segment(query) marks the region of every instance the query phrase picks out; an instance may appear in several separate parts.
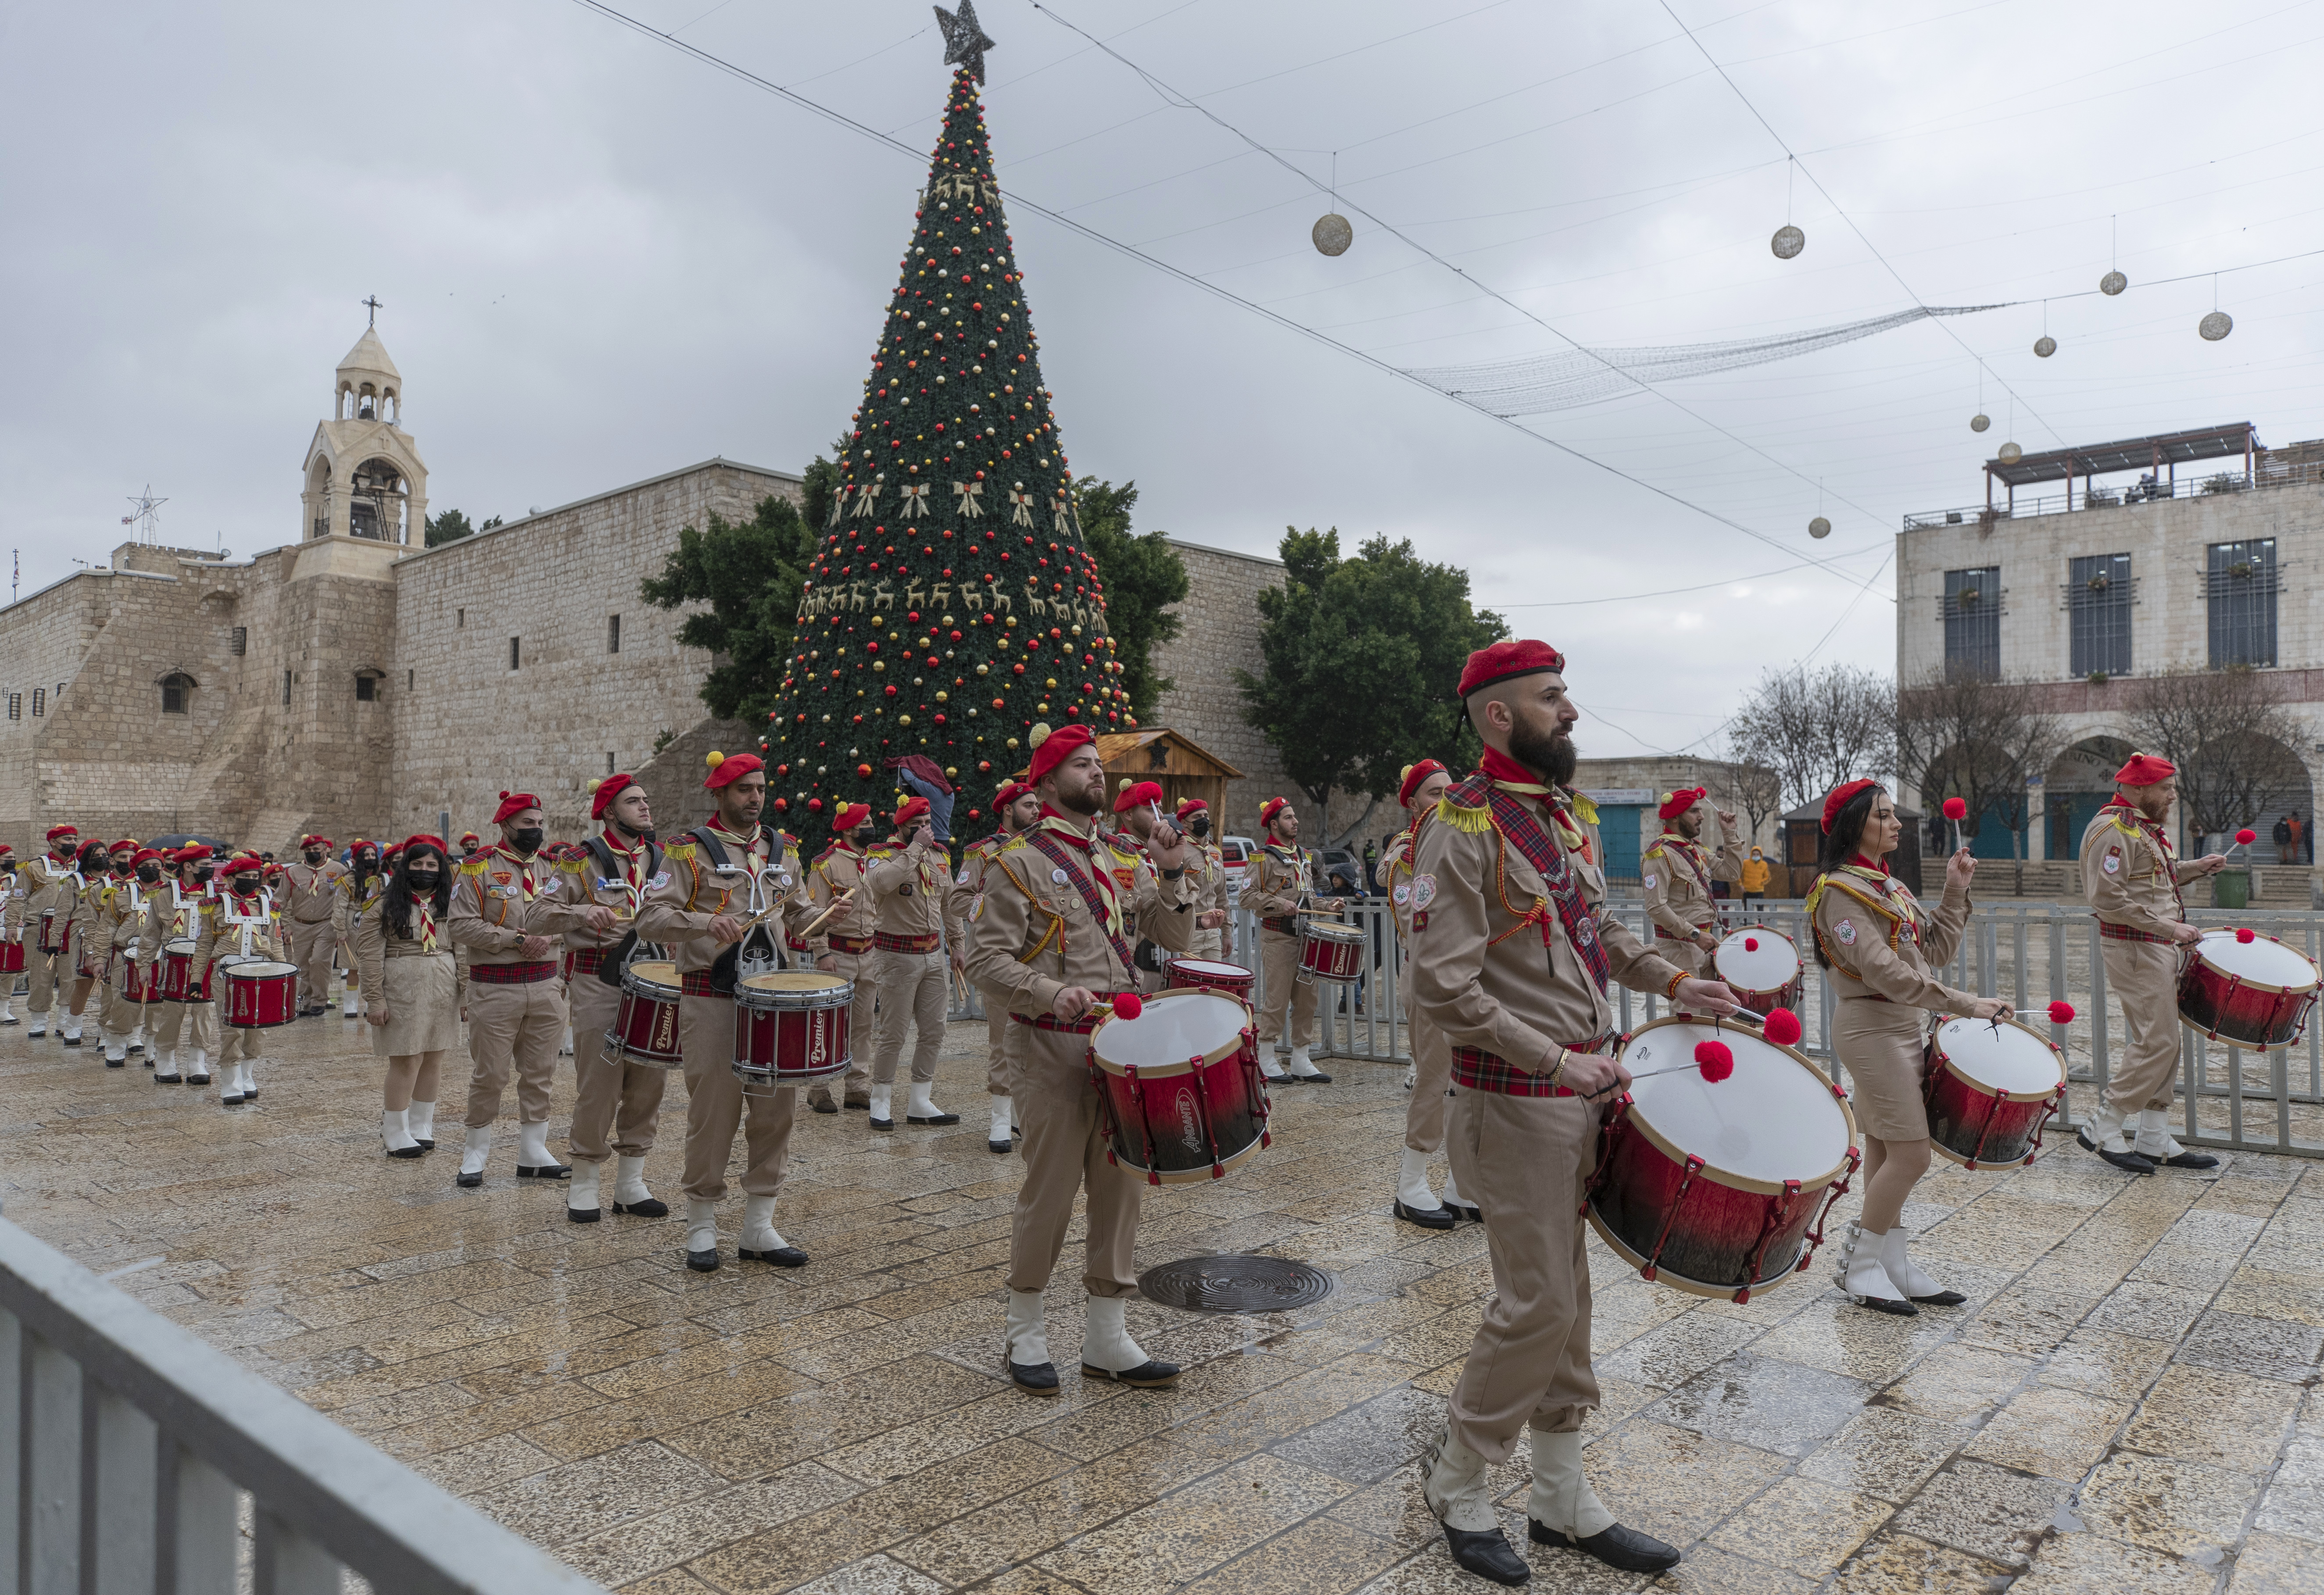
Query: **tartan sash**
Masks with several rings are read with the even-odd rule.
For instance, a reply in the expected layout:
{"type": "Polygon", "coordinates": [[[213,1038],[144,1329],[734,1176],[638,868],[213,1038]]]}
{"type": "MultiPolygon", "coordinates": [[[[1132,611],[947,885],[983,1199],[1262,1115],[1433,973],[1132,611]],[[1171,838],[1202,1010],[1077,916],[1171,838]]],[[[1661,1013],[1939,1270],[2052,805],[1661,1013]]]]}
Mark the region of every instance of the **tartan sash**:
{"type": "MultiPolygon", "coordinates": [[[[1089,871],[1075,866],[1060,844],[1036,827],[1023,834],[1027,844],[1041,853],[1074,883],[1097,927],[1119,960],[1126,979],[1131,977],[1136,967],[1131,948],[1111,927],[1107,906],[1089,877],[1089,871]]],[[[1091,869],[1104,868],[1092,860],[1091,869]]]]}
{"type": "MultiPolygon", "coordinates": [[[[1597,931],[1594,914],[1582,895],[1579,880],[1560,849],[1531,809],[1480,771],[1447,792],[1446,800],[1463,807],[1489,806],[1495,828],[1542,876],[1554,909],[1582,963],[1601,995],[1606,994],[1611,979],[1610,963],[1597,931]]],[[[1549,940],[1545,923],[1544,934],[1545,950],[1549,940]]]]}

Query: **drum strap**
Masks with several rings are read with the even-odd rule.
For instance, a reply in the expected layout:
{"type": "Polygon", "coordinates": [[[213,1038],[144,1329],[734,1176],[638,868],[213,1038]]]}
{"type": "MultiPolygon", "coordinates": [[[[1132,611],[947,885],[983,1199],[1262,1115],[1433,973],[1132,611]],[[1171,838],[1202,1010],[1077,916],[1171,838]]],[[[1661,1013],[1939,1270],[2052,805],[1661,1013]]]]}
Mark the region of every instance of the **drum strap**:
{"type": "Polygon", "coordinates": [[[1658,839],[1656,849],[1683,862],[1706,899],[1712,897],[1711,880],[1698,844],[1673,832],[1666,832],[1658,839]]]}
{"type": "Polygon", "coordinates": [[[1075,864],[1067,855],[1066,847],[1037,828],[1023,833],[1027,844],[1045,855],[1075,886],[1096,925],[1119,960],[1126,979],[1136,967],[1132,949],[1112,927],[1112,917],[1089,874],[1089,868],[1102,868],[1093,863],[1088,869],[1075,864]]]}

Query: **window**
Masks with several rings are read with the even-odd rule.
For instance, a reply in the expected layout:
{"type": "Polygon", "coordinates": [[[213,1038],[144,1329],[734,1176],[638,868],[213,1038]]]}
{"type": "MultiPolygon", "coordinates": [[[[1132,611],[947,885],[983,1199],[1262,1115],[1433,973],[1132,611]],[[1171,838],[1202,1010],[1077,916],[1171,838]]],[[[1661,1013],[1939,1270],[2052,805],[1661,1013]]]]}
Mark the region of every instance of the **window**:
{"type": "Polygon", "coordinates": [[[2215,668],[2229,666],[2273,667],[2276,664],[2278,577],[2275,540],[2271,538],[2211,545],[2208,549],[2207,588],[2210,666],[2215,668]]]}
{"type": "Polygon", "coordinates": [[[355,679],[355,697],[358,702],[376,702],[377,694],[376,686],[378,678],[370,674],[358,674],[355,679]]]}
{"type": "Polygon", "coordinates": [[[521,651],[520,638],[512,636],[509,640],[509,650],[508,668],[512,672],[521,668],[521,651]]]}
{"type": "Polygon", "coordinates": [[[609,751],[605,755],[605,774],[609,777],[616,773],[615,756],[613,752],[609,751]]]}
{"type": "Polygon", "coordinates": [[[1988,567],[1945,572],[1942,604],[1946,672],[1949,678],[1999,678],[1999,622],[2002,598],[1998,567],[1988,567]]]}
{"type": "Polygon", "coordinates": [[[230,641],[230,650],[234,656],[242,657],[246,655],[247,641],[247,626],[235,626],[231,629],[230,641]]]}
{"type": "Polygon", "coordinates": [[[282,675],[281,702],[286,707],[291,704],[292,696],[293,676],[291,671],[286,669],[282,675]]]}
{"type": "Polygon", "coordinates": [[[20,721],[23,717],[23,694],[11,692],[8,696],[8,718],[13,721],[20,721]]]}
{"type": "Polygon", "coordinates": [[[413,690],[416,679],[416,669],[407,668],[407,692],[413,690]]]}
{"type": "Polygon", "coordinates": [[[465,625],[465,608],[456,608],[456,629],[462,629],[465,625]]]}
{"type": "Polygon", "coordinates": [[[2132,668],[2131,632],[2132,583],[2130,557],[2126,553],[2070,558],[2066,597],[2070,618],[2070,672],[2084,678],[2100,673],[2111,676],[2128,674],[2132,668]]]}
{"type": "Polygon", "coordinates": [[[169,715],[185,715],[189,713],[190,697],[195,685],[193,678],[180,671],[166,675],[161,681],[162,713],[169,715]]]}
{"type": "Polygon", "coordinates": [[[621,651],[621,615],[616,613],[608,616],[607,637],[607,653],[617,654],[621,651]]]}
{"type": "Polygon", "coordinates": [[[32,693],[32,712],[34,717],[42,717],[44,713],[46,693],[44,688],[35,687],[32,693]]]}

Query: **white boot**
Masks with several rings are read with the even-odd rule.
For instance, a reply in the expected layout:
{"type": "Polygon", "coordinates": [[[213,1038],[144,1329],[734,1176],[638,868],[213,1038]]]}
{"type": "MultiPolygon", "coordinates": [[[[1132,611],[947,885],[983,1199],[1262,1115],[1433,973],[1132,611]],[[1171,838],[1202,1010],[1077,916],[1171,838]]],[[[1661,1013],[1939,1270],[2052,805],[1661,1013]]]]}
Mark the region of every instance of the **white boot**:
{"type": "Polygon", "coordinates": [[[1900,1288],[1907,1298],[1914,1302],[1942,1305],[1959,1305],[1968,1298],[1957,1292],[1950,1291],[1918,1268],[1910,1258],[1907,1251],[1910,1231],[1902,1222],[1881,1238],[1880,1263],[1893,1283],[1900,1288]]]}
{"type": "Polygon", "coordinates": [[[179,1061],[181,1048],[172,1047],[161,1051],[156,1057],[155,1083],[179,1083],[183,1078],[179,1061]]]}
{"type": "Polygon", "coordinates": [[[613,1197],[614,1212],[653,1218],[668,1216],[668,1205],[653,1196],[644,1181],[643,1173],[645,1159],[642,1155],[618,1155],[616,1181],[613,1197]]]}
{"type": "Polygon", "coordinates": [[[1859,1222],[1850,1221],[1842,1246],[1838,1272],[1841,1290],[1860,1305],[1896,1315],[1914,1315],[1918,1312],[1905,1297],[1904,1292],[1891,1279],[1881,1259],[1886,1236],[1865,1230],[1859,1222]]]}
{"type": "Polygon", "coordinates": [[[64,1023],[63,1040],[65,1045],[77,1046],[82,1044],[82,1029],[80,1017],[69,1012],[64,1023]]]}
{"type": "Polygon", "coordinates": [[[244,1100],[255,1100],[259,1094],[255,1086],[254,1075],[254,1060],[245,1060],[237,1064],[235,1068],[235,1078],[244,1100]]]}
{"type": "Polygon", "coordinates": [[[142,1020],[130,1030],[127,1039],[127,1048],[130,1053],[141,1053],[146,1051],[146,1036],[145,1028],[142,1020]]]}
{"type": "Polygon", "coordinates": [[[547,1145],[549,1124],[547,1120],[520,1122],[520,1128],[517,1173],[520,1178],[560,1179],[567,1177],[570,1172],[568,1166],[556,1162],[547,1145]]]}
{"type": "Polygon", "coordinates": [[[806,1254],[792,1246],[774,1229],[771,1220],[777,1200],[774,1196],[746,1195],[742,1227],[738,1239],[737,1256],[740,1259],[767,1262],[781,1268],[801,1267],[809,1260],[806,1254]]]}
{"type": "Polygon", "coordinates": [[[872,1129],[888,1130],[894,1128],[890,1108],[891,1086],[874,1084],[870,1091],[870,1115],[872,1129]]]}
{"type": "Polygon", "coordinates": [[[914,1081],[911,1085],[908,1106],[908,1122],[927,1125],[941,1125],[959,1122],[959,1115],[942,1111],[932,1102],[933,1082],[914,1081]]]}
{"type": "Polygon", "coordinates": [[[1261,1071],[1264,1078],[1269,1082],[1280,1082],[1286,1078],[1285,1072],[1281,1066],[1278,1054],[1271,1048],[1263,1046],[1259,1056],[1261,1071]]]}
{"type": "Polygon", "coordinates": [[[1406,1148],[1401,1152],[1397,1198],[1407,1207],[1423,1211],[1438,1208],[1441,1204],[1428,1185],[1427,1173],[1430,1154],[1406,1148]]]}
{"type": "Polygon", "coordinates": [[[99,1030],[99,1042],[107,1067],[125,1066],[126,1045],[126,1037],[99,1030]]]}
{"type": "Polygon", "coordinates": [[[2128,1123],[2130,1115],[2109,1102],[2102,1102],[2092,1114],[2081,1131],[2081,1139],[2095,1150],[2127,1153],[2135,1150],[2128,1123]]]}
{"type": "Polygon", "coordinates": [[[20,1022],[13,1010],[13,995],[0,996],[0,1025],[12,1025],[20,1022]]]}
{"type": "Polygon", "coordinates": [[[408,1132],[407,1111],[383,1111],[382,1117],[382,1134],[384,1149],[391,1157],[418,1158],[422,1150],[408,1132]]]}
{"type": "Polygon", "coordinates": [[[689,1198],[687,1203],[687,1225],[686,1244],[687,1268],[697,1272],[716,1271],[720,1265],[717,1245],[716,1204],[710,1201],[689,1198]]]}
{"type": "Polygon", "coordinates": [[[575,1158],[567,1195],[567,1220],[576,1222],[595,1222],[600,1221],[599,1187],[602,1164],[575,1158]]]}
{"type": "Polygon", "coordinates": [[[228,1106],[238,1105],[244,1100],[240,1080],[240,1069],[238,1065],[224,1065],[218,1071],[218,1079],[221,1103],[228,1106]]]}
{"type": "Polygon", "coordinates": [[[560,1056],[569,1056],[574,1055],[574,1044],[573,1032],[569,1025],[564,1033],[560,1047],[560,1056]]]}
{"type": "Polygon", "coordinates": [[[188,1083],[199,1085],[208,1083],[210,1079],[207,1050],[198,1047],[193,1049],[191,1062],[185,1071],[185,1079],[188,1083]]]}
{"type": "Polygon", "coordinates": [[[27,1019],[28,1026],[27,1037],[44,1037],[50,1029],[51,1014],[50,1010],[29,1012],[27,1019]]]}
{"type": "Polygon", "coordinates": [[[1460,1216],[1481,1222],[1482,1215],[1477,1204],[1466,1198],[1458,1191],[1456,1177],[1448,1165],[1447,1176],[1441,1195],[1442,1204],[1460,1216]]]}
{"type": "Polygon", "coordinates": [[[1290,1055],[1288,1073],[1291,1077],[1304,1083],[1329,1083],[1333,1076],[1317,1068],[1310,1057],[1308,1048],[1305,1046],[1295,1046],[1290,1055]]]}
{"type": "Polygon", "coordinates": [[[346,992],[341,1008],[342,1017],[350,1019],[359,1017],[360,992],[355,990],[350,990],[346,992]]]}
{"type": "Polygon", "coordinates": [[[1498,1533],[1501,1526],[1493,1507],[1487,1459],[1452,1437],[1448,1429],[1439,1431],[1423,1463],[1424,1498],[1428,1508],[1448,1527],[1465,1534],[1498,1533]]]}
{"type": "MultiPolygon", "coordinates": [[[[1005,1358],[1012,1369],[1038,1369],[1050,1366],[1051,1357],[1046,1339],[1045,1300],[1042,1291],[1009,1291],[1005,1358]]],[[[1047,1388],[1055,1391],[1054,1378],[1047,1388]]]]}
{"type": "Polygon", "coordinates": [[[1402,1077],[1402,1088],[1408,1092],[1416,1089],[1417,1078],[1417,1067],[1416,1061],[1408,1065],[1402,1077]]]}
{"type": "Polygon", "coordinates": [[[1534,1482],[1528,1499],[1528,1517],[1547,1528],[1577,1539],[1591,1538],[1614,1525],[1616,1517],[1597,1498],[1587,1479],[1582,1465],[1582,1436],[1580,1431],[1545,1434],[1536,1429],[1530,1435],[1534,1482]]]}
{"type": "Polygon", "coordinates": [[[1000,1155],[1007,1155],[1012,1148],[1012,1099],[1006,1096],[994,1096],[990,1099],[991,1118],[988,1137],[988,1150],[1000,1155]]]}
{"type": "Polygon", "coordinates": [[[408,1111],[407,1126],[415,1141],[424,1149],[432,1149],[435,1144],[434,1121],[437,1104],[434,1101],[422,1101],[414,1097],[408,1111]]]}
{"type": "Polygon", "coordinates": [[[1126,1298],[1088,1296],[1082,1361],[1084,1372],[1142,1388],[1163,1387],[1176,1380],[1180,1370],[1175,1364],[1152,1360],[1130,1336],[1126,1326],[1126,1298]]]}
{"type": "Polygon", "coordinates": [[[493,1127],[489,1126],[467,1129],[457,1182],[461,1185],[474,1187],[481,1185],[493,1139],[493,1127]]]}

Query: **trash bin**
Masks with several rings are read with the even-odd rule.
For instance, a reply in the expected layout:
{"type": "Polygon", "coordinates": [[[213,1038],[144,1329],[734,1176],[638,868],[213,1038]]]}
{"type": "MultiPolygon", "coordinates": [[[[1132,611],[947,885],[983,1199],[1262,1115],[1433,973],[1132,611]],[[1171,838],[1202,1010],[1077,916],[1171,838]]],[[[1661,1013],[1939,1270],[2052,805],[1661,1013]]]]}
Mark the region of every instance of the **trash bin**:
{"type": "Polygon", "coordinates": [[[2222,871],[2213,877],[2213,907],[2223,909],[2243,909],[2248,907],[2250,899],[2251,872],[2248,869],[2222,871]]]}

